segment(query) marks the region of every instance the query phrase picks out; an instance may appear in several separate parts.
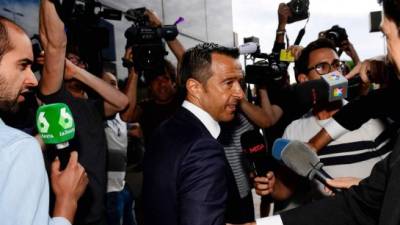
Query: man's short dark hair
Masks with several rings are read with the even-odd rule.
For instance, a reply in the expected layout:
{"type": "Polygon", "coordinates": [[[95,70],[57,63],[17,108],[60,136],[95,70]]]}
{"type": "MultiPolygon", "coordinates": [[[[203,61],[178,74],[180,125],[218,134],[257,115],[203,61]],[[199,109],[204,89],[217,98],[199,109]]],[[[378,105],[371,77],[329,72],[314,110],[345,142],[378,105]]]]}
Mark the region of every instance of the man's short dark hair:
{"type": "Polygon", "coordinates": [[[295,66],[296,73],[295,75],[297,81],[297,76],[300,74],[307,74],[308,72],[309,57],[311,53],[312,52],[318,49],[324,48],[328,48],[331,49],[337,53],[337,51],[335,45],[331,40],[324,38],[320,38],[308,44],[301,52],[301,54],[297,61],[296,59],[295,66]]]}
{"type": "Polygon", "coordinates": [[[0,62],[5,54],[13,49],[13,46],[10,40],[8,32],[8,28],[6,27],[6,23],[16,24],[10,20],[2,16],[0,16],[0,62]]]}
{"type": "Polygon", "coordinates": [[[394,21],[398,27],[399,29],[400,25],[400,0],[378,0],[378,3],[383,5],[383,9],[386,17],[394,21]]]}
{"type": "Polygon", "coordinates": [[[214,53],[225,55],[237,59],[239,56],[239,52],[237,48],[230,48],[222,46],[217,44],[211,43],[203,43],[189,49],[184,53],[180,70],[180,80],[179,84],[184,87],[188,79],[192,78],[204,84],[212,75],[211,69],[212,59],[211,55],[214,53]]]}

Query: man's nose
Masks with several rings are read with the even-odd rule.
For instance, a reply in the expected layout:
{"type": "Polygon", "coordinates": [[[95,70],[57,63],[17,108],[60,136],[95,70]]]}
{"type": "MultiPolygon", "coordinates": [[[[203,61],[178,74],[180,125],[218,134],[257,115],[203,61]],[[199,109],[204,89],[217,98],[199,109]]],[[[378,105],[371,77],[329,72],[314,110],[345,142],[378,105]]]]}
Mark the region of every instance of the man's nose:
{"type": "Polygon", "coordinates": [[[26,75],[27,76],[25,80],[25,84],[29,87],[36,87],[38,84],[38,82],[33,72],[31,72],[33,71],[29,69],[29,70],[26,75]]]}
{"type": "Polygon", "coordinates": [[[234,88],[234,97],[235,97],[240,100],[244,98],[244,93],[242,88],[239,82],[236,82],[234,88]]]}

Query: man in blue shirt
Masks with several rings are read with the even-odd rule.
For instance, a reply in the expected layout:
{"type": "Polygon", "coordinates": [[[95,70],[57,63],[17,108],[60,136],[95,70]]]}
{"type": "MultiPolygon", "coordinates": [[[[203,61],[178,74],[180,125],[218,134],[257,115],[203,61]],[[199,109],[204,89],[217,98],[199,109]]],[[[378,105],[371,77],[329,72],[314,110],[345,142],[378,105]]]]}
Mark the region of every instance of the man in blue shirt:
{"type": "MultiPolygon", "coordinates": [[[[56,197],[55,208],[51,219],[48,214],[49,208],[49,185],[41,151],[38,142],[32,137],[22,132],[7,126],[0,120],[0,211],[1,225],[26,225],[30,224],[35,225],[53,224],[58,225],[68,225],[73,222],[78,200],[85,189],[88,181],[84,168],[77,162],[78,156],[76,152],[72,153],[68,165],[64,170],[60,171],[60,160],[55,160],[52,165],[51,180],[56,197]]],[[[30,40],[22,28],[6,18],[0,17],[0,111],[6,111],[15,110],[20,102],[24,101],[24,93],[32,87],[37,86],[37,81],[31,70],[31,66],[33,59],[32,49],[30,40]]],[[[47,0],[43,0],[41,4],[42,15],[41,19],[43,24],[50,23],[58,18],[53,4],[47,0]]]]}

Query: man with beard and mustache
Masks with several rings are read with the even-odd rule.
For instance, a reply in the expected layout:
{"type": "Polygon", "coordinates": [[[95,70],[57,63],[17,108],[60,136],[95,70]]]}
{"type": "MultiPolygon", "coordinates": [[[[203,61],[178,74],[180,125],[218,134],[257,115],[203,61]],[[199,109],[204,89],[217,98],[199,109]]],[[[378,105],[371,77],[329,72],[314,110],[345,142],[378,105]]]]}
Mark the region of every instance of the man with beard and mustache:
{"type": "MultiPolygon", "coordinates": [[[[68,225],[72,223],[75,215],[77,202],[85,189],[88,181],[84,168],[77,162],[78,156],[76,152],[72,153],[68,164],[64,171],[60,171],[60,163],[58,159],[52,163],[51,180],[56,197],[56,203],[53,213],[53,218],[49,218],[49,185],[42,154],[39,144],[34,138],[22,132],[8,126],[0,118],[0,212],[1,224],[9,225],[16,224],[31,224],[35,225],[52,224],[68,225]]],[[[0,111],[9,111],[15,109],[20,102],[24,101],[23,94],[33,87],[37,86],[37,81],[31,69],[33,54],[30,40],[22,28],[4,17],[0,17],[0,111]]],[[[48,1],[44,0],[40,6],[47,11],[53,9],[55,13],[54,5],[48,1]]],[[[55,14],[50,13],[45,16],[49,19],[55,14]]]]}

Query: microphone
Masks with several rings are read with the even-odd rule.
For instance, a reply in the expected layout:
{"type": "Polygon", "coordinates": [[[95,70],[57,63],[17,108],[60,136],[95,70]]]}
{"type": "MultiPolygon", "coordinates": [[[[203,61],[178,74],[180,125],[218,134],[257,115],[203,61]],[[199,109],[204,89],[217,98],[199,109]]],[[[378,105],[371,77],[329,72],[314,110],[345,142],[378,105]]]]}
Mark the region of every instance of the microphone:
{"type": "Polygon", "coordinates": [[[277,138],[274,142],[272,148],[272,155],[275,159],[280,161],[282,159],[281,157],[281,153],[290,142],[290,140],[282,138],[277,138]]]}
{"type": "Polygon", "coordinates": [[[324,75],[321,75],[321,79],[314,80],[310,80],[303,83],[299,84],[294,87],[294,92],[297,100],[305,105],[313,105],[317,103],[326,102],[331,102],[341,100],[347,97],[348,89],[348,80],[344,76],[335,71],[332,72],[324,75]]]}
{"type": "Polygon", "coordinates": [[[248,42],[238,46],[239,52],[241,54],[251,54],[256,53],[259,49],[259,45],[257,43],[253,42],[248,42]]]}
{"type": "Polygon", "coordinates": [[[265,142],[262,135],[260,134],[258,130],[251,130],[243,133],[240,140],[243,151],[245,153],[246,157],[255,169],[256,176],[265,176],[268,171],[270,171],[265,142]]]}
{"type": "Polygon", "coordinates": [[[287,166],[300,176],[306,177],[310,180],[317,180],[326,186],[328,186],[336,193],[342,190],[335,188],[331,187],[326,183],[327,179],[334,179],[330,175],[323,170],[323,163],[319,159],[316,153],[312,150],[311,150],[309,146],[302,142],[295,140],[291,140],[281,152],[281,156],[282,160],[285,164],[287,166]]]}
{"type": "Polygon", "coordinates": [[[60,160],[61,164],[61,168],[64,169],[68,162],[70,152],[66,149],[69,145],[69,141],[74,137],[75,133],[75,124],[73,119],[72,114],[69,108],[66,104],[62,103],[54,103],[52,104],[44,105],[39,107],[36,113],[36,122],[37,128],[42,139],[45,144],[50,144],[55,145],[60,160]]]}

